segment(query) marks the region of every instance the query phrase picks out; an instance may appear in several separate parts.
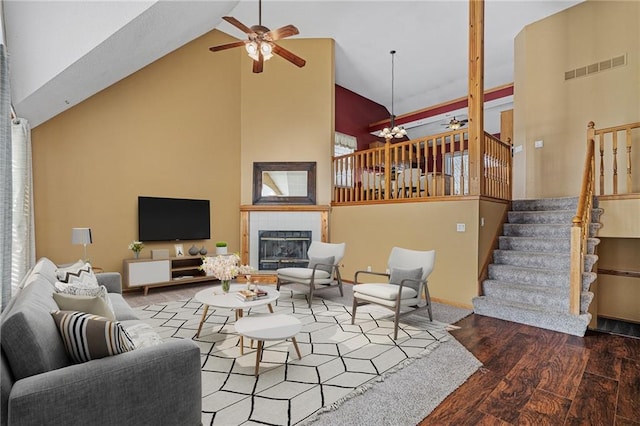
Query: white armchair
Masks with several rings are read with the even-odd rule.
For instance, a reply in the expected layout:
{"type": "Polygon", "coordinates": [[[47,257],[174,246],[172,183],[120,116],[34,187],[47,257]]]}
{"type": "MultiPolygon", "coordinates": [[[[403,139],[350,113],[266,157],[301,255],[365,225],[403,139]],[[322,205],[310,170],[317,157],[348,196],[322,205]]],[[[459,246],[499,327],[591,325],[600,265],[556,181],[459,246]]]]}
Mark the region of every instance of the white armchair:
{"type": "Polygon", "coordinates": [[[434,267],[435,259],[435,250],[427,251],[419,251],[393,247],[388,260],[389,274],[385,273],[365,271],[357,271],[354,278],[353,295],[352,324],[355,323],[357,307],[364,304],[375,303],[386,307],[395,311],[394,328],[394,340],[397,340],[399,317],[405,314],[414,313],[419,309],[427,308],[430,321],[432,321],[431,301],[428,289],[427,280],[434,267]],[[386,282],[371,282],[363,283],[358,280],[360,274],[388,277],[386,282]],[[402,312],[402,308],[414,308],[402,312]],[[421,301],[424,294],[425,303],[421,301]]]}
{"type": "Polygon", "coordinates": [[[277,289],[286,284],[301,284],[309,286],[309,294],[308,299],[309,307],[311,307],[312,299],[315,291],[322,290],[338,286],[341,296],[343,296],[343,290],[339,267],[339,263],[344,256],[346,243],[326,243],[317,241],[313,241],[310,245],[307,253],[309,260],[309,265],[303,268],[299,267],[290,267],[277,269],[277,289]]]}

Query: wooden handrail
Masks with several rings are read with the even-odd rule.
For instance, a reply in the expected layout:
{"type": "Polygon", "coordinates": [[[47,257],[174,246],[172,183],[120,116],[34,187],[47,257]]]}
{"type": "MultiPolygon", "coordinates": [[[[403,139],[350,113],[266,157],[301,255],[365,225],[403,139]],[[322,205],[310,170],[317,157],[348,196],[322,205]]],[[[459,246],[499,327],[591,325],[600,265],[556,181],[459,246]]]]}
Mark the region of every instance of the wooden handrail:
{"type": "Polygon", "coordinates": [[[584,256],[587,245],[587,240],[589,236],[595,177],[595,124],[591,121],[588,125],[587,138],[587,148],[579,198],[576,213],[572,221],[571,236],[571,245],[570,288],[569,309],[571,314],[578,315],[580,312],[580,303],[582,288],[582,275],[584,267],[584,256]]]}

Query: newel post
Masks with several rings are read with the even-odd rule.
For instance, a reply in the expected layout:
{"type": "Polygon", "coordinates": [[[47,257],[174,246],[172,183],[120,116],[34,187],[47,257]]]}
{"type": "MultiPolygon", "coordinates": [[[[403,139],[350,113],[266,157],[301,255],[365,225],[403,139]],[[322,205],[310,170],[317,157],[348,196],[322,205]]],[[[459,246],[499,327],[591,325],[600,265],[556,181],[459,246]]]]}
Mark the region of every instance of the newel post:
{"type": "Polygon", "coordinates": [[[576,215],[572,221],[571,233],[570,272],[569,312],[574,315],[578,315],[580,308],[580,299],[582,283],[582,270],[583,268],[581,244],[582,240],[582,218],[576,215]]]}

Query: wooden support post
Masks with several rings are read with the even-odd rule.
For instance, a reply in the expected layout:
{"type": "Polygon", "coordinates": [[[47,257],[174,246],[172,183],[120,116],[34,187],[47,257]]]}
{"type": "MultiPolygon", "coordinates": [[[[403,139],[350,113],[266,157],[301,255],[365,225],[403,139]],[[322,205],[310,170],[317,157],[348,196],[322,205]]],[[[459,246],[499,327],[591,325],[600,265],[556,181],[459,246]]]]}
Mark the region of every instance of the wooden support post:
{"type": "Polygon", "coordinates": [[[384,199],[391,199],[391,187],[392,189],[391,180],[391,171],[392,167],[391,158],[391,148],[390,139],[386,139],[384,150],[384,168],[385,166],[384,175],[384,199]]]}
{"type": "Polygon", "coordinates": [[[469,71],[468,92],[469,128],[469,165],[470,195],[481,195],[480,183],[484,172],[484,165],[482,159],[482,143],[484,139],[484,65],[484,0],[469,0],[469,71]]]}

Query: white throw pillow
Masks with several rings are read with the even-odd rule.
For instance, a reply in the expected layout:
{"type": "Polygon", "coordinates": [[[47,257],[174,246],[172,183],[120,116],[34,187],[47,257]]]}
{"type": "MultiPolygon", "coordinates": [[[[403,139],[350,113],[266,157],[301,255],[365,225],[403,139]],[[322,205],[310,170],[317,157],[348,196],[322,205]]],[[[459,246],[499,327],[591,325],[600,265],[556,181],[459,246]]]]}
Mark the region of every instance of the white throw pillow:
{"type": "MultiPolygon", "coordinates": [[[[108,291],[104,285],[96,287],[89,287],[73,284],[68,284],[56,281],[55,286],[57,293],[62,293],[67,295],[78,296],[98,297],[102,299],[109,309],[114,320],[116,318],[111,300],[108,295],[108,291]]],[[[83,311],[80,309],[61,309],[62,310],[78,310],[83,311]]]]}
{"type": "Polygon", "coordinates": [[[65,267],[59,267],[56,271],[56,275],[58,280],[63,283],[74,284],[85,287],[93,287],[97,288],[99,286],[90,264],[79,260],[73,264],[65,267]]]}
{"type": "Polygon", "coordinates": [[[53,297],[57,304],[59,309],[63,311],[77,311],[100,316],[110,320],[116,320],[113,310],[105,300],[105,299],[99,296],[92,296],[72,295],[61,293],[54,293],[53,297]]]}

